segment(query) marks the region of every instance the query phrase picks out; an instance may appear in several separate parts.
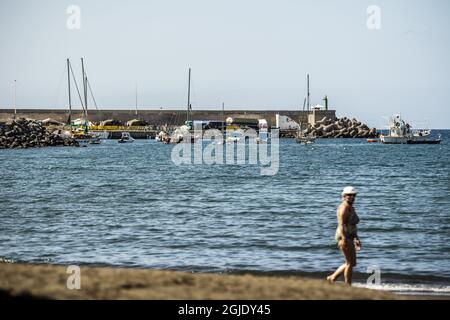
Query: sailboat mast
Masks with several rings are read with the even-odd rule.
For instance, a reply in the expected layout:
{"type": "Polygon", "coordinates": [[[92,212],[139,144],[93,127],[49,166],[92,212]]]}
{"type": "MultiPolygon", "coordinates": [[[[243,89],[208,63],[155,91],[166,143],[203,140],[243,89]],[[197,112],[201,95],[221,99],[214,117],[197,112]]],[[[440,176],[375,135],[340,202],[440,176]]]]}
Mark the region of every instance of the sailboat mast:
{"type": "Polygon", "coordinates": [[[135,88],[135,112],[136,116],[138,113],[138,109],[137,104],[138,106],[138,100],[137,87],[137,83],[136,81],[135,88]]]}
{"type": "Polygon", "coordinates": [[[224,110],[225,106],[223,101],[222,104],[222,135],[224,131],[224,124],[225,120],[224,115],[224,110]]]}
{"type": "Polygon", "coordinates": [[[189,117],[190,103],[190,90],[191,74],[191,68],[189,68],[188,83],[188,94],[187,111],[187,121],[189,121],[189,117]]]}
{"type": "Polygon", "coordinates": [[[69,113],[68,117],[67,124],[70,124],[71,122],[71,114],[72,110],[71,109],[72,105],[71,100],[71,89],[70,84],[71,86],[70,73],[70,61],[68,57],[67,60],[67,69],[68,75],[67,73],[68,79],[68,95],[69,109],[69,113]]]}
{"type": "Polygon", "coordinates": [[[13,101],[14,113],[14,117],[12,118],[16,119],[17,112],[16,105],[16,80],[14,80],[14,92],[13,101]]]}
{"type": "Polygon", "coordinates": [[[81,58],[82,70],[83,83],[84,93],[85,111],[85,115],[86,121],[88,116],[87,109],[88,111],[87,98],[87,81],[85,73],[84,64],[83,58],[81,58]]]}
{"type": "Polygon", "coordinates": [[[310,111],[310,89],[309,78],[309,74],[307,74],[307,110],[310,111]]]}

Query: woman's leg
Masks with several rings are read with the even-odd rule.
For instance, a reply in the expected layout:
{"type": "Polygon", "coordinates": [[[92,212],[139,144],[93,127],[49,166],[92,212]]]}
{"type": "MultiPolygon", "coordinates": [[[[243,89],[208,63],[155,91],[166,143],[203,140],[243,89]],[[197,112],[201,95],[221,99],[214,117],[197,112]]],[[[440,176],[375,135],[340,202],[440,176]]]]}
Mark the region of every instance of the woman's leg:
{"type": "Polygon", "coordinates": [[[346,267],[346,263],[343,264],[337,268],[335,272],[331,275],[327,277],[327,281],[328,280],[332,282],[335,282],[338,277],[344,272],[346,267]]]}
{"type": "MultiPolygon", "coordinates": [[[[331,275],[327,277],[327,280],[333,282],[335,282],[338,277],[345,272],[346,266],[347,268],[347,264],[345,261],[345,263],[338,267],[335,272],[331,275]]],[[[344,242],[339,242],[339,248],[343,254],[347,262],[347,260],[345,255],[344,250],[346,250],[346,244],[342,243],[344,242]]]]}
{"type": "Polygon", "coordinates": [[[351,285],[352,283],[352,275],[353,267],[356,266],[356,254],[355,247],[353,241],[354,240],[348,240],[344,250],[343,251],[346,262],[345,264],[346,266],[344,270],[344,275],[345,283],[351,285]]]}

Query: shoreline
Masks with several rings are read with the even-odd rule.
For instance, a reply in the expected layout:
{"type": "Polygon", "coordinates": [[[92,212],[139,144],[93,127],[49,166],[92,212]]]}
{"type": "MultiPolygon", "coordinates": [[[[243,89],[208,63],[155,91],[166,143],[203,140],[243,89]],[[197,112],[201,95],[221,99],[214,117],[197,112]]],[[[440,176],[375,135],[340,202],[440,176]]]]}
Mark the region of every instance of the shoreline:
{"type": "MultiPolygon", "coordinates": [[[[392,293],[386,291],[347,286],[341,283],[330,284],[326,281],[297,276],[269,276],[244,274],[240,275],[228,274],[195,273],[149,269],[80,266],[80,290],[67,288],[68,278],[74,274],[67,270],[67,266],[42,264],[0,263],[0,298],[63,299],[128,299],[195,300],[212,299],[231,300],[335,300],[373,300],[386,299],[390,300],[417,299],[450,299],[450,296],[428,295],[400,295],[392,293]]],[[[69,281],[71,285],[77,282],[69,281]]]]}

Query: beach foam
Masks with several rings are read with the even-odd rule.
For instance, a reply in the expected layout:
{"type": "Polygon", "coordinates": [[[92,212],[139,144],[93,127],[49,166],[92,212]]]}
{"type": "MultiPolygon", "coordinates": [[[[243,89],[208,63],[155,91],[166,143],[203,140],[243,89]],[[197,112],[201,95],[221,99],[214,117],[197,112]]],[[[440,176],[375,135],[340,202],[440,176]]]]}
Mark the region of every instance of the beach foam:
{"type": "Polygon", "coordinates": [[[353,286],[357,287],[370,289],[387,291],[399,294],[408,295],[429,295],[450,296],[450,286],[440,285],[414,284],[407,284],[395,283],[375,285],[361,284],[363,283],[357,283],[353,286]]]}

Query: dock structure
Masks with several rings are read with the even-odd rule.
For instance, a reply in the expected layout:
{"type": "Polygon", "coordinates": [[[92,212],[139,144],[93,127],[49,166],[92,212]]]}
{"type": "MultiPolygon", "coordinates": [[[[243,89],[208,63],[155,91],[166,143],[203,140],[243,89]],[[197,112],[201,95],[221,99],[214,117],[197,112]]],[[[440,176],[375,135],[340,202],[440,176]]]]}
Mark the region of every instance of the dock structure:
{"type": "MultiPolygon", "coordinates": [[[[269,127],[275,127],[276,123],[276,114],[285,115],[299,123],[314,123],[320,120],[324,117],[335,119],[335,110],[272,110],[218,110],[189,110],[189,116],[190,120],[224,120],[229,117],[237,118],[260,119],[266,119],[269,127]]],[[[135,110],[101,110],[97,112],[91,112],[88,119],[93,122],[99,122],[108,119],[115,119],[125,123],[131,119],[138,118],[146,121],[153,126],[176,125],[183,125],[186,119],[186,110],[140,110],[136,116],[135,110]]],[[[65,123],[67,119],[68,111],[65,109],[33,109],[17,109],[16,117],[23,117],[37,120],[41,120],[50,118],[60,122],[65,123]]],[[[14,109],[0,109],[0,121],[7,121],[14,116],[14,109]]],[[[71,119],[82,118],[84,115],[83,110],[76,110],[72,109],[71,119]]]]}
{"type": "MultiPolygon", "coordinates": [[[[123,126],[107,129],[110,133],[110,138],[116,139],[120,137],[122,132],[126,131],[130,132],[131,136],[136,139],[143,139],[153,137],[162,129],[183,125],[186,120],[186,110],[179,109],[173,110],[139,110],[137,115],[135,110],[101,110],[89,113],[89,120],[97,125],[102,121],[109,119],[113,119],[118,120],[123,123],[136,118],[146,121],[149,125],[144,128],[139,128],[123,126]]],[[[277,114],[289,117],[303,128],[308,123],[312,124],[326,117],[332,119],[336,118],[336,110],[224,110],[220,109],[216,110],[191,110],[189,112],[189,120],[224,121],[229,117],[243,119],[266,119],[269,128],[275,128],[277,114]]],[[[51,119],[62,123],[66,123],[68,116],[68,110],[64,109],[33,109],[0,109],[0,123],[8,121],[14,117],[38,120],[51,119]]],[[[292,130],[280,128],[280,137],[294,137],[299,129],[292,130]]],[[[85,117],[85,110],[74,110],[72,107],[71,114],[71,120],[85,117]]],[[[98,126],[98,131],[102,131],[105,129],[98,126]]]]}

